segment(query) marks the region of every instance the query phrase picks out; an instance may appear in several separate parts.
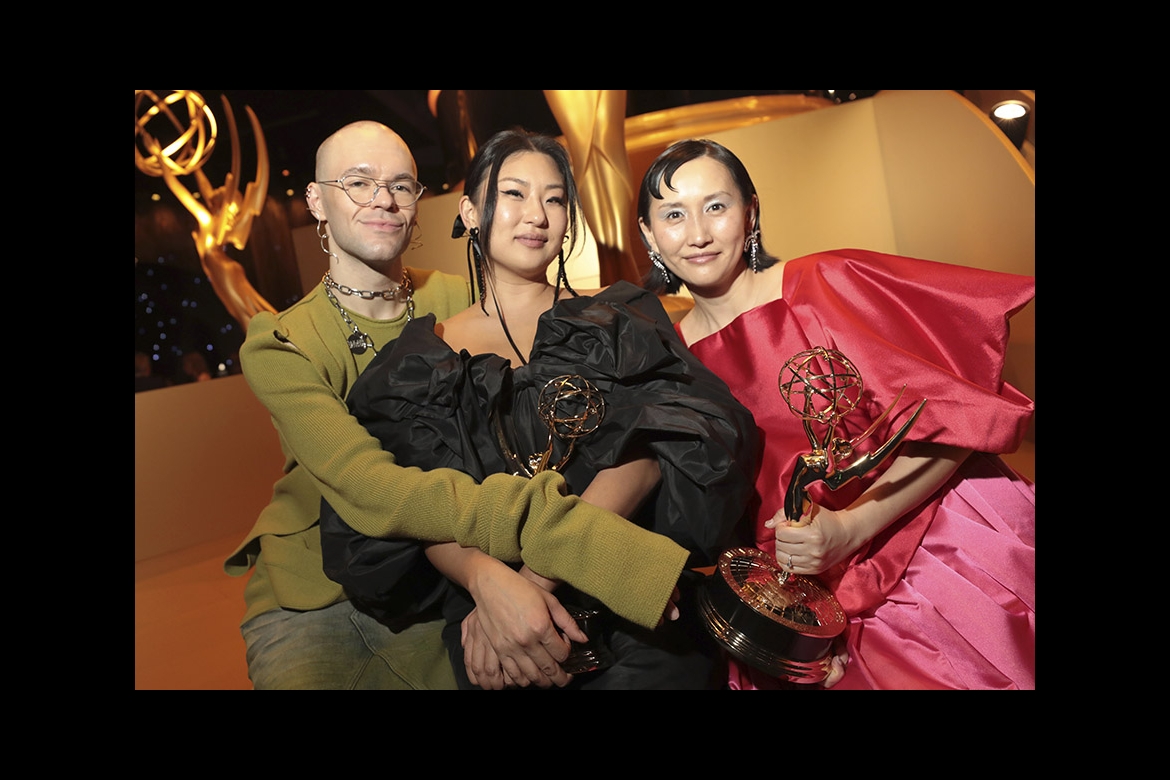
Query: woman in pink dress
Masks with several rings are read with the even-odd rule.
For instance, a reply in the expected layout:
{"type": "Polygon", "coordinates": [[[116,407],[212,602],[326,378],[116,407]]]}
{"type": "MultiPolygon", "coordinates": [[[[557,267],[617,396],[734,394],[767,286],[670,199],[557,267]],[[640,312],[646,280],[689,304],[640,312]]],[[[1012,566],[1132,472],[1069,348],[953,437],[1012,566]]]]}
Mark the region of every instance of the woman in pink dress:
{"type": "MultiPolygon", "coordinates": [[[[654,266],[645,284],[656,292],[675,292],[685,283],[696,303],[675,327],[694,354],[726,382],[736,397],[753,412],[765,447],[757,482],[754,542],[789,572],[817,576],[831,587],[849,619],[844,637],[849,658],[842,678],[839,665],[824,684],[835,689],[1035,689],[1035,486],[997,457],[1017,449],[1035,409],[1032,401],[1001,378],[1011,317],[1034,298],[1034,278],[854,249],[827,252],[781,261],[765,253],[759,231],[760,200],[745,168],[732,152],[712,141],[690,140],[672,145],[653,163],[641,183],[638,220],[654,266]],[[838,351],[849,359],[863,378],[865,391],[857,408],[842,418],[836,434],[848,440],[869,428],[906,385],[905,396],[859,449],[871,450],[889,439],[922,398],[928,402],[900,448],[877,469],[834,490],[814,481],[801,517],[786,518],[783,499],[798,458],[812,449],[803,425],[781,396],[777,380],[787,359],[816,346],[838,351]]],[[[733,659],[729,684],[732,689],[765,689],[789,686],[733,659]]]]}

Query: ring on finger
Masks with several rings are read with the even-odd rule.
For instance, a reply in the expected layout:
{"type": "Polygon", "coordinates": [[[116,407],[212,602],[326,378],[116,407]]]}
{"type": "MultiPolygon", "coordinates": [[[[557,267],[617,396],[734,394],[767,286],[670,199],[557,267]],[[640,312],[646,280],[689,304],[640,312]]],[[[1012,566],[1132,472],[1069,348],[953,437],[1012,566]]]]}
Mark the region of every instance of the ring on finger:
{"type": "Polygon", "coordinates": [[[793,568],[793,559],[791,554],[788,554],[788,568],[791,569],[793,568]]]}

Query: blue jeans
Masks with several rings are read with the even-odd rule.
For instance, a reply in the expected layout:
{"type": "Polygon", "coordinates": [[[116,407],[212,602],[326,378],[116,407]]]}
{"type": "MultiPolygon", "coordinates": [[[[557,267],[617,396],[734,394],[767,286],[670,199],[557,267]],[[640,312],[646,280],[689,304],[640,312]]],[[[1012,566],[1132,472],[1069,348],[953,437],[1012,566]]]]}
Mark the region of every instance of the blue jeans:
{"type": "Polygon", "coordinates": [[[455,679],[441,638],[442,620],[419,623],[397,633],[356,609],[347,601],[319,610],[301,612],[279,609],[256,616],[241,627],[246,646],[249,675],[255,689],[314,690],[381,690],[456,689],[455,679]]]}

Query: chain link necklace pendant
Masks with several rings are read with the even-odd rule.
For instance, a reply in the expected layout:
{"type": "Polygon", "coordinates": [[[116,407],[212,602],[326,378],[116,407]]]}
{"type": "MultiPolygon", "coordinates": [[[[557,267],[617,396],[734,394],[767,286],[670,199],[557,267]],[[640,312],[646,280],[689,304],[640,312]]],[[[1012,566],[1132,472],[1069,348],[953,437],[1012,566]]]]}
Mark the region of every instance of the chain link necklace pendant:
{"type": "Polygon", "coordinates": [[[359,330],[355,328],[355,332],[348,337],[347,341],[351,352],[356,355],[360,355],[365,353],[367,349],[374,347],[374,343],[369,335],[359,330]]]}
{"type": "MultiPolygon", "coordinates": [[[[327,297],[339,312],[344,322],[353,329],[353,333],[347,338],[347,343],[350,350],[354,355],[363,355],[369,348],[377,352],[372,338],[358,327],[348,315],[330,289],[330,285],[336,287],[328,273],[323,277],[323,286],[327,297]]],[[[412,321],[414,316],[413,285],[408,273],[404,268],[403,283],[398,289],[404,289],[407,321],[412,321]]]]}
{"type": "Polygon", "coordinates": [[[344,322],[354,330],[347,339],[347,343],[351,352],[356,355],[364,354],[369,349],[374,348],[374,344],[370,336],[362,331],[358,327],[352,320],[327,286],[325,286],[326,296],[339,312],[344,322]]]}

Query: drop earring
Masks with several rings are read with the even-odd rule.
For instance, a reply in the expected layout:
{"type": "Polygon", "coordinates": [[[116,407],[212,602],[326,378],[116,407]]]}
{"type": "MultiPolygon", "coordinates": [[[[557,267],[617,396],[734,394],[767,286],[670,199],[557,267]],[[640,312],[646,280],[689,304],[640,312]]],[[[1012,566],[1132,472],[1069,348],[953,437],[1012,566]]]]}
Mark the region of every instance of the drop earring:
{"type": "Polygon", "coordinates": [[[669,287],[672,282],[671,276],[662,259],[661,255],[653,251],[649,251],[649,257],[654,268],[660,273],[664,280],[664,286],[669,287]]]}
{"type": "Polygon", "coordinates": [[[760,272],[759,256],[760,248],[759,237],[760,233],[757,228],[748,236],[746,250],[748,255],[747,259],[747,263],[750,269],[756,273],[760,272]]]}
{"type": "MultiPolygon", "coordinates": [[[[479,287],[479,301],[484,312],[486,315],[485,300],[486,292],[482,250],[478,240],[480,232],[478,227],[472,227],[468,232],[468,255],[469,265],[474,264],[474,277],[479,287]]],[[[469,275],[473,270],[469,267],[469,275]]]]}
{"type": "Polygon", "coordinates": [[[559,257],[557,280],[557,299],[559,299],[559,289],[562,283],[567,291],[575,297],[578,297],[578,293],[571,287],[567,277],[566,266],[566,261],[564,249],[562,248],[559,257]]]}

